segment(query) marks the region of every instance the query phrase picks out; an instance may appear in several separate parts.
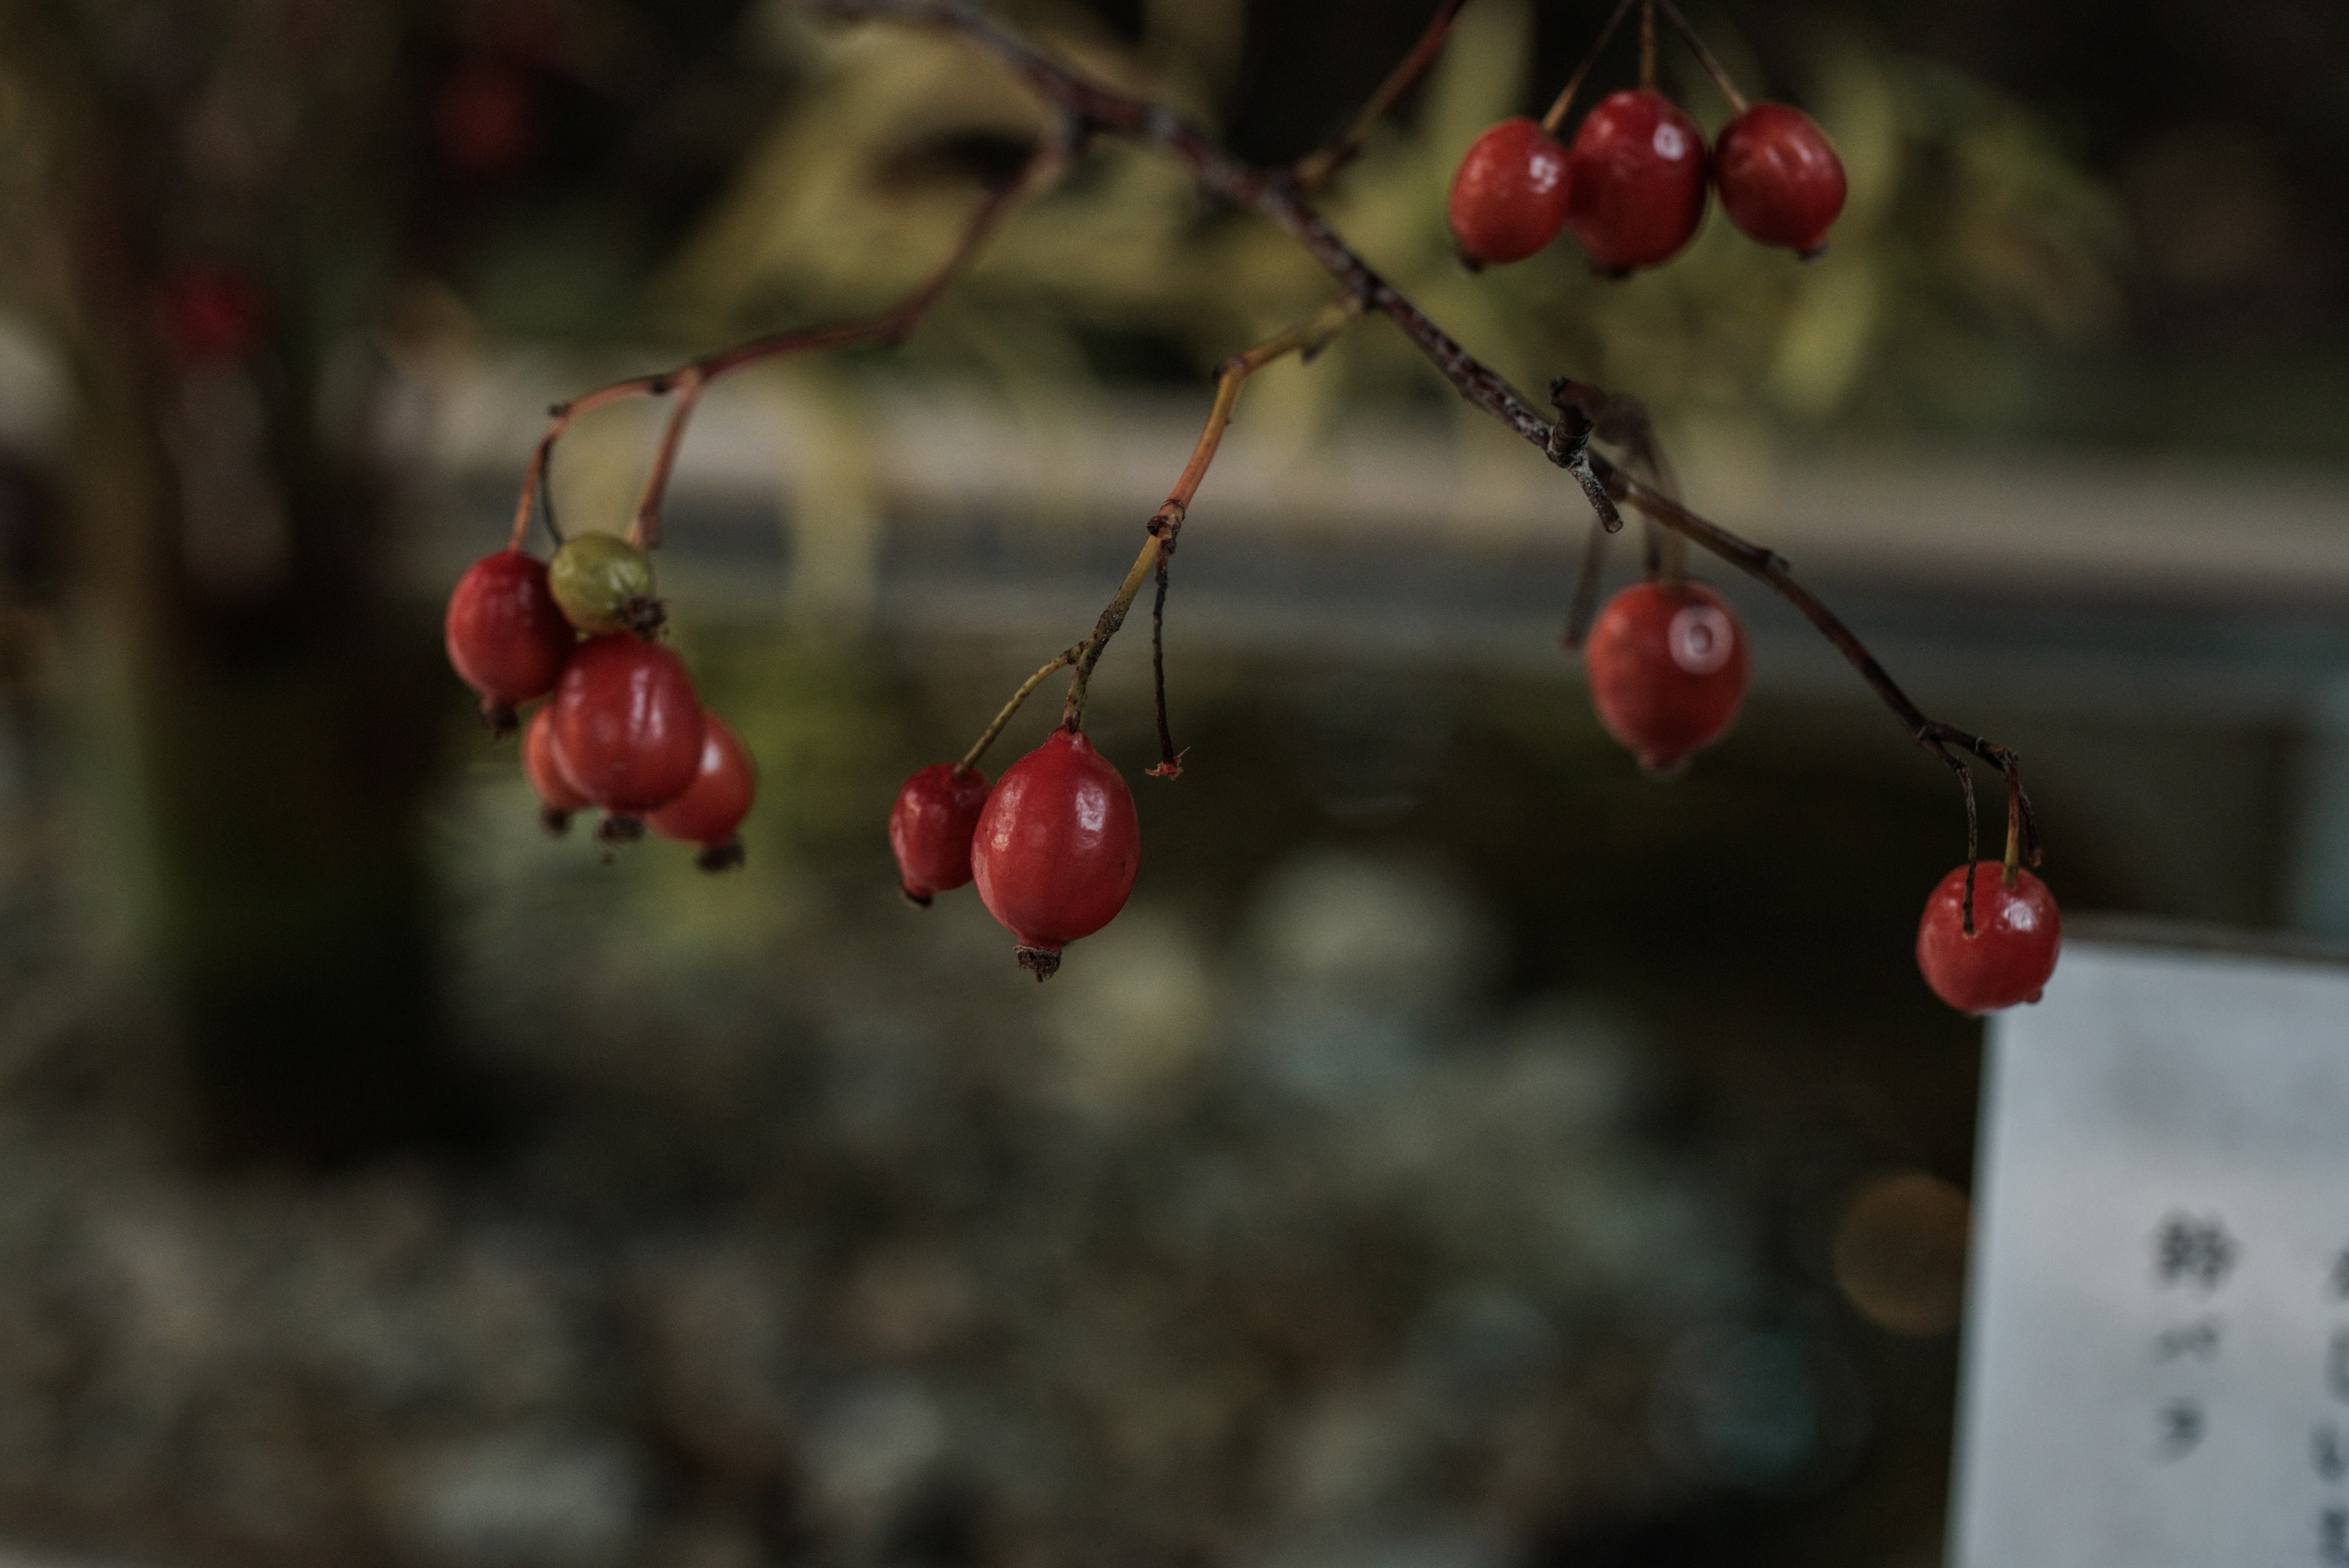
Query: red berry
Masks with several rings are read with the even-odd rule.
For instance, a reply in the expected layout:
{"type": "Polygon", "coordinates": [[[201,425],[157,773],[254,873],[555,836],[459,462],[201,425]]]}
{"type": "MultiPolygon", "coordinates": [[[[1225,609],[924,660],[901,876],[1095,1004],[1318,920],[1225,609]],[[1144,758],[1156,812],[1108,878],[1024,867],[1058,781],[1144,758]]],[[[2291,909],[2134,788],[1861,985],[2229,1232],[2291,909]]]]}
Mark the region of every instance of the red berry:
{"type": "Polygon", "coordinates": [[[1739,229],[1759,243],[1789,248],[1806,255],[1818,252],[1847,198],[1847,175],[1831,142],[1810,117],[1785,104],[1759,103],[1740,113],[1720,133],[1713,154],[1713,176],[1725,213],[1739,229]]]}
{"type": "Polygon", "coordinates": [[[667,805],[691,786],[700,768],[703,728],[701,706],[683,662],[671,650],[624,632],[589,639],[577,647],[556,688],[552,705],[554,741],[574,783],[592,802],[617,815],[639,815],[667,805]]]}
{"type": "Polygon", "coordinates": [[[1723,735],[1733,722],[1747,686],[1750,662],[1745,637],[1733,612],[1718,594],[1692,579],[1674,587],[1651,580],[1626,588],[1610,599],[1598,616],[1585,645],[1586,670],[1595,709],[1605,727],[1651,770],[1668,771],[1723,735]]]}
{"type": "Polygon", "coordinates": [[[1139,868],[1139,830],[1131,794],[1117,770],[1099,755],[1082,734],[1057,728],[1043,744],[1006,770],[982,811],[971,846],[971,869],[982,901],[992,915],[1019,939],[1018,960],[1042,980],[1058,968],[1061,948],[1104,927],[1124,905],[1139,868]]]}
{"type": "Polygon", "coordinates": [[[545,564],[519,550],[504,550],[481,558],[466,571],[450,596],[443,626],[446,647],[453,670],[481,696],[483,716],[499,734],[512,731],[514,707],[554,689],[572,653],[577,638],[550,594],[545,564]]]}
{"type": "Polygon", "coordinates": [[[757,786],[756,764],[725,722],[705,709],[700,754],[696,776],[682,794],[647,815],[647,824],[657,833],[674,841],[701,846],[709,853],[704,857],[705,868],[715,869],[741,861],[736,832],[753,803],[757,786]]]}
{"type": "Polygon", "coordinates": [[[957,888],[972,879],[972,841],[989,793],[988,780],[976,769],[958,774],[954,764],[940,763],[918,771],[904,784],[889,815],[889,839],[901,873],[901,885],[906,899],[926,908],[936,894],[957,888]]]}
{"type": "Polygon", "coordinates": [[[1952,869],[1935,888],[1924,909],[1917,940],[1917,961],[1930,986],[1943,1002],[1961,1012],[1981,1014],[2038,1000],[2056,964],[2061,942],[2061,921],[2055,902],[2044,883],[2028,870],[2017,869],[2013,888],[2004,886],[2002,864],[1985,860],[1973,866],[1973,934],[1963,931],[1963,902],[1967,867],[1952,869]]]}
{"type": "Polygon", "coordinates": [[[1626,89],[1603,99],[1583,120],[1568,152],[1568,226],[1599,269],[1616,274],[1661,263],[1681,249],[1697,231],[1706,202],[1707,157],[1702,131],[1689,116],[1652,89],[1626,89]]]}
{"type": "Polygon", "coordinates": [[[1566,221],[1568,191],[1566,151],[1533,119],[1522,117],[1504,120],[1482,134],[1464,157],[1450,190],[1448,218],[1461,258],[1474,267],[1517,261],[1536,254],[1552,242],[1566,221]]]}
{"type": "Polygon", "coordinates": [[[166,332],[173,347],[185,358],[198,363],[242,359],[258,342],[266,312],[265,299],[257,286],[243,272],[223,265],[192,268],[170,278],[163,286],[162,310],[166,332]]]}
{"type": "Polygon", "coordinates": [[[566,826],[569,816],[593,804],[572,781],[554,744],[552,705],[538,708],[524,728],[522,750],[523,767],[530,784],[542,802],[543,820],[550,830],[560,834],[566,826]]]}

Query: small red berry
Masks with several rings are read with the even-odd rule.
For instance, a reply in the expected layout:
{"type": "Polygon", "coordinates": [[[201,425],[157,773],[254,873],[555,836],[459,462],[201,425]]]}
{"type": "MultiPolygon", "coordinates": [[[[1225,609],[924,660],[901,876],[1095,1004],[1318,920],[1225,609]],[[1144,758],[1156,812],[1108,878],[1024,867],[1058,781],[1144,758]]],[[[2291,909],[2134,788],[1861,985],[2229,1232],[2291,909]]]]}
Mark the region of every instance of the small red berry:
{"type": "Polygon", "coordinates": [[[1847,180],[1841,161],[1823,130],[1806,114],[1785,105],[1760,102],[1741,112],[1720,133],[1713,153],[1713,177],[1724,211],[1739,229],[1761,244],[1788,248],[1807,256],[1819,251],[1847,197],[1847,180]]]}
{"type": "Polygon", "coordinates": [[[165,330],[172,345],[183,358],[197,363],[229,361],[243,358],[258,342],[266,315],[266,302],[259,287],[243,272],[226,266],[202,266],[183,271],[166,281],[163,290],[162,310],[165,330]]]}
{"type": "Polygon", "coordinates": [[[516,705],[552,691],[570,658],[577,638],[550,594],[545,564],[519,550],[505,550],[481,558],[466,571],[452,592],[443,625],[447,652],[454,670],[481,696],[483,717],[500,735],[512,731],[516,705]]]}
{"type": "Polygon", "coordinates": [[[1744,634],[1730,607],[1715,592],[1692,579],[1674,587],[1658,580],[1637,584],[1618,593],[1599,612],[1585,645],[1586,670],[1595,709],[1604,726],[1651,771],[1669,771],[1725,733],[1736,716],[1747,685],[1750,660],[1744,634]]]}
{"type": "Polygon", "coordinates": [[[984,905],[1019,940],[1018,961],[1042,980],[1058,969],[1061,948],[1104,927],[1126,903],[1139,867],[1139,829],[1131,793],[1117,770],[1099,755],[1082,734],[1057,728],[1043,744],[1005,771],[980,815],[970,850],[974,879],[984,905]]]}
{"type": "Polygon", "coordinates": [[[542,803],[542,818],[550,832],[560,834],[566,829],[570,816],[593,804],[570,778],[554,743],[552,705],[538,708],[525,726],[522,746],[522,759],[526,778],[542,803]]]}
{"type": "Polygon", "coordinates": [[[1707,198],[1707,152],[1702,130],[1689,115],[1651,89],[1626,89],[1604,99],[1585,117],[1568,151],[1568,224],[1578,243],[1600,270],[1618,274],[1661,263],[1680,250],[1698,230],[1707,198]]]}
{"type": "Polygon", "coordinates": [[[1918,965],[1933,992],[1951,1007],[1977,1015],[2038,1000],[2055,967],[2061,944],[2061,918],[2051,893],[2038,877],[2018,867],[2013,888],[2006,888],[2000,862],[1985,861],[1973,865],[1973,933],[1963,929],[1963,899],[1968,867],[1956,867],[1943,878],[1928,899],[1916,940],[1918,965]]]}
{"type": "Polygon", "coordinates": [[[713,871],[741,864],[742,854],[737,830],[756,798],[757,780],[756,764],[725,722],[705,709],[700,755],[696,777],[680,796],[647,815],[647,824],[657,833],[674,841],[702,846],[701,867],[713,871]]]}
{"type": "Polygon", "coordinates": [[[1473,144],[1460,164],[1449,192],[1448,219],[1462,260],[1475,267],[1519,261],[1549,245],[1566,221],[1568,189],[1566,150],[1534,120],[1519,116],[1494,125],[1473,144]]]}
{"type": "Polygon", "coordinates": [[[580,643],[556,687],[552,704],[554,742],[574,784],[595,804],[616,815],[636,815],[667,805],[690,787],[698,772],[702,752],[702,709],[683,662],[666,648],[621,632],[580,643]]]}
{"type": "Polygon", "coordinates": [[[989,793],[987,778],[976,769],[958,774],[955,764],[940,763],[922,769],[905,781],[892,808],[888,837],[901,873],[901,886],[907,900],[926,909],[936,893],[957,889],[972,879],[972,842],[989,793]]]}

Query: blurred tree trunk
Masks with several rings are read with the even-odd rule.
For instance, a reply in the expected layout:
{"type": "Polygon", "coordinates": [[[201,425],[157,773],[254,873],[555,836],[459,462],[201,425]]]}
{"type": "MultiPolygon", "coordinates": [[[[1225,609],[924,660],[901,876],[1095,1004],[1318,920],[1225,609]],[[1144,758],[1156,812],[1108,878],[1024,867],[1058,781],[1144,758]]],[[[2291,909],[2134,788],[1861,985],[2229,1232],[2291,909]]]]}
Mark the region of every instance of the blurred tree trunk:
{"type": "Polygon", "coordinates": [[[488,1131],[484,1098],[452,1061],[438,989],[419,814],[446,696],[429,628],[400,614],[385,550],[396,486],[367,437],[367,390],[385,374],[355,344],[396,265],[368,236],[395,236],[401,210],[402,7],[366,7],[378,102],[335,102],[333,123],[367,128],[364,140],[340,147],[316,134],[295,91],[348,94],[353,85],[254,67],[322,8],[264,3],[142,11],[10,4],[6,61],[38,121],[39,210],[22,215],[49,235],[29,275],[45,314],[71,349],[80,399],[69,479],[73,608],[85,625],[123,640],[148,836],[157,846],[153,975],[173,1002],[179,1130],[212,1157],[338,1160],[417,1141],[477,1140],[488,1131]],[[320,394],[332,355],[340,411],[329,421],[320,394]]]}

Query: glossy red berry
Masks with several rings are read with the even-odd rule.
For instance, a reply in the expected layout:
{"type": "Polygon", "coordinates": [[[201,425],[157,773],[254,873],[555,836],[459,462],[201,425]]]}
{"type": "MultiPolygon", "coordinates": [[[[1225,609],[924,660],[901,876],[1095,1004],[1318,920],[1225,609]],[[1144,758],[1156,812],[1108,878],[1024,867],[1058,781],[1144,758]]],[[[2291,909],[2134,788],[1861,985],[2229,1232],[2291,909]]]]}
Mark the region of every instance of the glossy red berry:
{"type": "Polygon", "coordinates": [[[1963,929],[1963,899],[1968,867],[1954,868],[1937,886],[1925,907],[1917,939],[1917,962],[1930,986],[1944,1002],[1961,1011],[1977,1015],[2038,1000],[2056,965],[2061,943],[2061,920],[2055,901],[2042,881],[2027,870],[2017,868],[2013,888],[2005,887],[2002,864],[1985,860],[1973,866],[1973,934],[1963,929]]]}
{"type": "Polygon", "coordinates": [[[1761,244],[1790,248],[1807,256],[1820,250],[1847,198],[1847,180],[1841,161],[1823,130],[1806,114],[1785,105],[1760,102],[1739,113],[1721,132],[1713,153],[1713,178],[1724,210],[1736,227],[1761,244]]]}
{"type": "Polygon", "coordinates": [[[730,727],[715,714],[704,709],[700,755],[696,776],[682,794],[647,815],[647,824],[657,833],[674,841],[702,846],[702,868],[714,871],[741,863],[742,852],[736,832],[754,801],[757,786],[756,764],[730,727]]]}
{"type": "Polygon", "coordinates": [[[564,832],[570,816],[594,804],[573,783],[556,750],[554,738],[552,705],[537,709],[524,727],[521,755],[526,778],[542,803],[542,817],[550,832],[564,832]]]}
{"type": "Polygon", "coordinates": [[[483,717],[499,734],[513,728],[515,706],[553,690],[576,643],[575,635],[550,594],[545,564],[519,550],[504,550],[480,559],[465,572],[450,596],[443,625],[447,652],[454,670],[481,696],[483,717]]]}
{"type": "Polygon", "coordinates": [[[554,742],[574,784],[596,805],[620,815],[637,815],[669,804],[688,789],[698,773],[702,750],[702,709],[683,662],[668,649],[621,632],[581,642],[563,673],[552,701],[554,742]]]}
{"type": "Polygon", "coordinates": [[[1685,578],[1676,587],[1661,581],[1647,581],[1624,589],[1601,608],[1584,647],[1587,673],[1595,709],[1604,726],[1651,770],[1668,771],[1725,733],[1736,716],[1747,686],[1750,661],[1745,635],[1727,604],[1713,589],[1685,578]]]}
{"type": "Polygon", "coordinates": [[[1057,969],[1063,946],[1102,929],[1120,911],[1131,892],[1140,860],[1138,823],[1130,791],[1115,768],[1099,755],[1082,734],[1057,728],[1042,745],[1008,768],[988,799],[972,841],[971,867],[979,896],[989,912],[1019,939],[1018,961],[1043,980],[1057,969]]]}
{"type": "Polygon", "coordinates": [[[926,909],[936,893],[957,889],[972,879],[972,843],[990,791],[986,777],[976,769],[958,774],[954,764],[941,763],[922,769],[905,781],[893,806],[889,821],[889,840],[901,873],[901,887],[907,900],[926,909]]]}
{"type": "Polygon", "coordinates": [[[1503,120],[1481,135],[1463,159],[1450,190],[1447,217],[1461,258],[1472,267],[1516,262],[1539,252],[1553,241],[1567,219],[1568,183],[1566,150],[1534,120],[1521,117],[1503,120]]]}
{"type": "Polygon", "coordinates": [[[1703,214],[1707,188],[1707,152],[1702,130],[1689,115],[1651,89],[1626,89],[1603,99],[1585,118],[1568,150],[1568,227],[1596,265],[1604,272],[1620,273],[1661,263],[1677,252],[1694,235],[1703,214]]]}

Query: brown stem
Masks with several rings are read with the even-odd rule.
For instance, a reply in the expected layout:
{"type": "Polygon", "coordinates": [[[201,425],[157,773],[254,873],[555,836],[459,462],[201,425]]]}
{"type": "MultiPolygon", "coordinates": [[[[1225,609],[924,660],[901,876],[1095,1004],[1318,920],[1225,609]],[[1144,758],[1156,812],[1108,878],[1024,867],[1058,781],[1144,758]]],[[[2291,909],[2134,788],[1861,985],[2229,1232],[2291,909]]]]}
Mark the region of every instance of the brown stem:
{"type": "Polygon", "coordinates": [[[640,500],[626,532],[630,542],[644,549],[657,548],[660,543],[661,504],[688,424],[709,378],[698,367],[688,367],[678,374],[676,381],[677,399],[648,473],[640,500]]]}
{"type": "Polygon", "coordinates": [[[1295,163],[1291,175],[1299,192],[1310,192],[1348,164],[1357,156],[1370,131],[1417,80],[1440,54],[1453,23],[1467,0],[1443,0],[1416,44],[1383,81],[1351,124],[1338,138],[1295,163]]]}
{"type": "Polygon", "coordinates": [[[1654,91],[1656,78],[1656,37],[1654,0],[1642,0],[1640,10],[1640,85],[1644,91],[1654,91]]]}
{"type": "Polygon", "coordinates": [[[1656,0],[1666,16],[1731,107],[1733,115],[1744,113],[1749,106],[1726,70],[1705,45],[1696,30],[1680,11],[1672,0],[1656,0]]]}
{"type": "Polygon", "coordinates": [[[1154,711],[1161,751],[1161,762],[1147,772],[1153,776],[1173,779],[1181,776],[1181,754],[1174,747],[1167,709],[1163,633],[1164,609],[1169,586],[1169,553],[1162,552],[1155,571],[1155,595],[1153,610],[1152,640],[1154,711]]]}
{"type": "Polygon", "coordinates": [[[1554,136],[1562,125],[1582,84],[1630,8],[1634,0],[1619,0],[1590,47],[1540,120],[1541,128],[1554,136]]]}
{"type": "Polygon", "coordinates": [[[1112,599],[1102,613],[1092,634],[1080,646],[1080,655],[1063,710],[1061,725],[1071,732],[1080,732],[1090,678],[1105,647],[1121,627],[1143,582],[1148,581],[1179,527],[1179,516],[1170,519],[1164,510],[1150,522],[1150,535],[1112,599]]]}
{"type": "Polygon", "coordinates": [[[512,538],[512,548],[523,546],[533,504],[544,483],[555,443],[574,421],[594,410],[632,398],[680,394],[628,531],[631,539],[649,548],[659,544],[658,507],[687,425],[707,383],[747,366],[789,356],[868,342],[895,345],[909,336],[1018,202],[1050,184],[1066,170],[1078,138],[1075,121],[1066,118],[1037,148],[1016,177],[989,192],[966,225],[952,254],[918,288],[890,309],[866,318],[771,335],[708,355],[670,370],[618,380],[550,409],[551,425],[537,444],[523,482],[512,538]]]}

